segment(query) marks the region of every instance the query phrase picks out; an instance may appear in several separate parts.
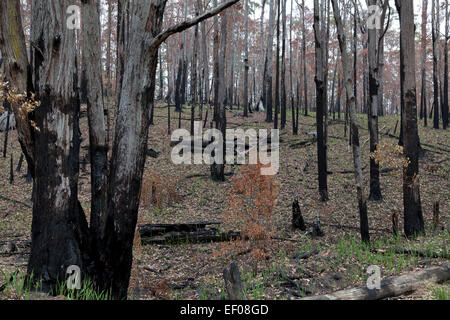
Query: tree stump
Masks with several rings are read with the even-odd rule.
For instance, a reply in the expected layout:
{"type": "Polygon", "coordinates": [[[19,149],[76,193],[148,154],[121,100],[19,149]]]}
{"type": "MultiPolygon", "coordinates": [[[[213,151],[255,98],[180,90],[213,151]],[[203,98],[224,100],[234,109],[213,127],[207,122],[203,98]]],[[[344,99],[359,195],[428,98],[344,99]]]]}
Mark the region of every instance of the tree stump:
{"type": "Polygon", "coordinates": [[[223,275],[225,283],[225,287],[229,298],[229,300],[241,300],[245,298],[239,268],[237,264],[233,262],[230,266],[230,269],[225,268],[223,271],[223,275]]]}
{"type": "Polygon", "coordinates": [[[302,215],[298,200],[297,199],[293,202],[292,207],[292,225],[294,229],[300,229],[301,231],[305,231],[306,229],[305,223],[303,218],[302,215]]]}
{"type": "Polygon", "coordinates": [[[392,223],[393,233],[396,237],[399,233],[399,212],[393,212],[392,215],[392,223]]]}
{"type": "Polygon", "coordinates": [[[434,230],[437,230],[439,227],[439,222],[440,224],[439,217],[439,200],[438,200],[433,203],[433,226],[434,230]]]}

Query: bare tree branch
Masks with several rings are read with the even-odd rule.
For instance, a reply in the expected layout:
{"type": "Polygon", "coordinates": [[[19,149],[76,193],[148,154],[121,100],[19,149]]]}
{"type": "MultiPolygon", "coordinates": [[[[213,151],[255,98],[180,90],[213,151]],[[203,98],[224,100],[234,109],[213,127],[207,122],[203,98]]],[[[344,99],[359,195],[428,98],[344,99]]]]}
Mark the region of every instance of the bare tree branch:
{"type": "Polygon", "coordinates": [[[171,27],[170,27],[159,34],[152,40],[151,47],[157,47],[160,45],[168,38],[172,35],[182,32],[187,29],[207,19],[216,15],[240,1],[241,0],[231,0],[222,4],[211,10],[206,12],[201,15],[194,18],[190,20],[185,21],[171,27]]]}

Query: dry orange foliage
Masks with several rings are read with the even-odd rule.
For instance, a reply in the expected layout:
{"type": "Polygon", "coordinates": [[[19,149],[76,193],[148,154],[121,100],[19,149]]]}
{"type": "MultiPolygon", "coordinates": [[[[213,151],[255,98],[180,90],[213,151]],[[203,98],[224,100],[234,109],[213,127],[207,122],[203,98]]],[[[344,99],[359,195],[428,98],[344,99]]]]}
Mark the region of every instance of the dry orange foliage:
{"type": "Polygon", "coordinates": [[[267,245],[274,233],[272,219],[279,192],[279,187],[274,175],[261,175],[261,170],[266,165],[259,163],[255,165],[246,165],[241,167],[240,174],[232,178],[232,187],[228,197],[228,209],[223,218],[225,224],[239,227],[241,232],[241,239],[221,244],[221,250],[214,252],[214,256],[229,256],[238,255],[246,252],[250,253],[250,261],[256,273],[258,262],[268,260],[267,245]]]}

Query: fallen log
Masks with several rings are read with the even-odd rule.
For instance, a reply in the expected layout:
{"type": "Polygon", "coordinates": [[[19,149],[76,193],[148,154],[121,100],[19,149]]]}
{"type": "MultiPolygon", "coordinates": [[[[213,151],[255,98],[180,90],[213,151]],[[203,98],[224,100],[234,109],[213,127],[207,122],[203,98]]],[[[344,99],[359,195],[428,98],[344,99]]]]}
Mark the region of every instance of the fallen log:
{"type": "Polygon", "coordinates": [[[394,252],[396,254],[404,254],[409,255],[426,258],[439,258],[450,259],[450,253],[444,252],[439,253],[439,252],[417,250],[415,250],[400,248],[395,248],[391,249],[375,249],[376,252],[382,253],[386,253],[390,251],[394,252]]]}
{"type": "Polygon", "coordinates": [[[343,290],[328,294],[307,297],[300,300],[375,300],[402,295],[413,292],[426,283],[426,282],[439,283],[450,279],[450,264],[446,264],[448,265],[429,268],[418,272],[410,273],[405,275],[389,277],[381,281],[380,289],[368,289],[366,286],[362,287],[343,290]]]}
{"type": "Polygon", "coordinates": [[[310,257],[319,253],[319,251],[317,250],[310,250],[312,251],[305,252],[301,254],[294,256],[294,259],[306,259],[310,257]]]}
{"type": "Polygon", "coordinates": [[[201,222],[180,223],[176,224],[150,224],[142,225],[138,227],[138,231],[141,237],[148,237],[157,236],[165,233],[174,232],[194,232],[198,230],[203,229],[210,225],[220,225],[220,222],[215,222],[203,221],[201,222]]]}
{"type": "Polygon", "coordinates": [[[168,244],[173,244],[188,243],[190,244],[199,243],[222,242],[239,239],[241,236],[240,232],[234,232],[232,231],[224,233],[225,232],[220,232],[216,229],[207,229],[191,232],[170,232],[162,235],[149,237],[141,237],[143,245],[168,244]]]}

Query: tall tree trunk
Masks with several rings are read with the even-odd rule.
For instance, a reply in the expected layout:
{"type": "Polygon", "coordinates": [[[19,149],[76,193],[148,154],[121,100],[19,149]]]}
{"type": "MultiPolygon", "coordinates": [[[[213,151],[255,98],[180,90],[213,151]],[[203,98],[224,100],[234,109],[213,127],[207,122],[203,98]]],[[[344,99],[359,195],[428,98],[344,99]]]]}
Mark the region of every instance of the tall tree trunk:
{"type": "Polygon", "coordinates": [[[229,85],[227,103],[231,110],[233,109],[234,85],[234,78],[235,50],[234,29],[234,15],[232,11],[231,15],[230,32],[231,51],[229,63],[230,73],[229,85]]]}
{"type": "Polygon", "coordinates": [[[305,0],[302,0],[302,49],[303,71],[303,75],[304,93],[303,98],[304,96],[304,115],[308,117],[308,86],[307,82],[306,61],[306,35],[305,18],[306,16],[305,11],[306,9],[305,4],[305,0]]]}
{"type": "MultiPolygon", "coordinates": [[[[208,49],[207,38],[206,25],[206,21],[205,21],[200,24],[200,25],[202,36],[202,40],[203,62],[203,73],[204,95],[207,104],[210,100],[209,95],[209,70],[208,49]]],[[[204,9],[203,5],[202,0],[197,0],[199,14],[203,14],[204,13],[204,9]]]]}
{"type": "Polygon", "coordinates": [[[421,64],[421,95],[420,118],[424,117],[424,126],[427,126],[427,111],[426,80],[426,60],[427,52],[426,54],[427,44],[426,32],[427,18],[427,14],[428,0],[422,0],[422,14],[421,37],[421,51],[422,55],[421,64]]]}
{"type": "Polygon", "coordinates": [[[287,33],[286,24],[286,10],[287,0],[283,0],[282,5],[283,3],[282,10],[282,24],[283,28],[282,35],[283,33],[282,40],[282,45],[281,68],[281,129],[283,130],[286,125],[286,110],[287,106],[286,87],[285,83],[286,77],[286,64],[285,60],[286,56],[286,31],[287,33]]]}
{"type": "Polygon", "coordinates": [[[438,35],[440,30],[436,30],[436,19],[439,19],[436,16],[436,0],[432,0],[432,31],[433,53],[433,78],[434,98],[433,103],[434,107],[433,128],[435,129],[439,129],[439,81],[437,67],[438,69],[438,60],[437,62],[438,55],[439,37],[438,35]]]}
{"type": "Polygon", "coordinates": [[[403,106],[403,124],[404,128],[403,135],[404,146],[403,150],[404,158],[409,162],[404,166],[403,173],[403,191],[404,213],[404,229],[406,237],[412,237],[418,234],[425,232],[421,205],[418,159],[418,153],[419,139],[417,121],[416,85],[415,76],[415,37],[414,14],[413,0],[396,0],[396,4],[400,19],[400,50],[401,102],[403,106]]]}
{"type": "Polygon", "coordinates": [[[352,143],[356,185],[359,208],[360,222],[360,229],[362,240],[367,243],[370,241],[369,227],[367,213],[367,203],[364,195],[363,178],[362,172],[359,139],[359,130],[357,122],[355,103],[355,97],[352,88],[352,82],[348,65],[349,61],[347,50],[346,39],[344,28],[338,7],[337,0],[332,0],[333,10],[336,23],[341,54],[341,58],[345,82],[346,93],[347,95],[350,112],[352,131],[352,143]]]}
{"type": "MultiPolygon", "coordinates": [[[[375,152],[379,141],[378,132],[378,118],[379,96],[379,65],[378,67],[379,41],[380,37],[376,28],[368,28],[368,49],[369,71],[369,95],[368,118],[368,123],[370,138],[370,153],[375,152]]],[[[370,193],[369,198],[376,201],[382,200],[382,196],[380,186],[380,175],[379,164],[370,156],[370,193]]],[[[376,0],[368,0],[368,6],[376,6],[377,2],[376,0]]]]}
{"type": "MultiPolygon", "coordinates": [[[[22,26],[22,21],[19,0],[13,0],[9,1],[0,1],[0,50],[2,55],[4,75],[10,87],[15,89],[19,92],[27,92],[28,95],[32,90],[31,81],[31,70],[28,61],[27,49],[25,42],[25,37],[22,26]]],[[[32,175],[34,176],[34,130],[30,124],[30,116],[25,109],[18,104],[12,103],[11,108],[15,118],[19,141],[32,175]]]]}
{"type": "Polygon", "coordinates": [[[324,125],[323,121],[324,115],[324,105],[325,77],[323,68],[324,64],[323,59],[325,59],[324,54],[324,43],[322,35],[321,23],[325,23],[319,18],[321,17],[319,4],[319,0],[314,0],[314,24],[316,73],[315,77],[316,89],[316,115],[317,137],[318,170],[319,191],[322,201],[328,201],[327,182],[326,155],[324,132],[324,125]]]}
{"type": "Polygon", "coordinates": [[[217,130],[221,131],[223,139],[223,144],[222,163],[213,163],[211,166],[211,172],[213,180],[224,181],[225,179],[224,171],[225,167],[225,148],[226,126],[226,111],[225,104],[226,100],[225,83],[225,64],[227,36],[227,14],[228,13],[224,12],[221,19],[221,33],[220,48],[218,57],[217,68],[218,68],[217,72],[216,85],[218,88],[216,89],[218,93],[217,100],[218,105],[215,120],[215,125],[217,130]]]}
{"type": "Polygon", "coordinates": [[[281,6],[280,0],[277,0],[277,32],[276,43],[277,41],[276,48],[276,69],[275,92],[275,106],[274,125],[274,129],[278,129],[278,124],[280,105],[280,4],[281,6]]]}
{"type": "Polygon", "coordinates": [[[249,55],[248,38],[249,28],[248,24],[249,12],[249,6],[248,1],[250,0],[245,0],[245,23],[244,21],[245,27],[245,39],[244,60],[244,86],[243,84],[244,90],[243,96],[244,102],[244,117],[248,117],[248,106],[249,108],[248,100],[249,102],[248,95],[248,84],[249,62],[249,55]]]}
{"type": "Polygon", "coordinates": [[[449,115],[448,116],[449,109],[448,92],[449,94],[448,83],[448,77],[449,73],[448,68],[448,58],[449,50],[448,52],[449,30],[449,19],[448,0],[445,0],[445,8],[446,12],[445,17],[446,22],[445,23],[445,32],[444,55],[444,83],[443,85],[444,89],[442,109],[443,125],[443,130],[447,129],[448,125],[448,121],[449,115]]]}
{"type": "Polygon", "coordinates": [[[265,94],[264,102],[266,110],[266,122],[273,122],[273,112],[272,108],[273,104],[272,97],[273,86],[272,88],[273,74],[273,48],[274,28],[273,24],[275,19],[275,0],[270,0],[270,6],[269,21],[267,43],[266,47],[265,68],[264,77],[263,81],[265,81],[265,94]]]}
{"type": "Polygon", "coordinates": [[[91,170],[91,218],[90,227],[92,231],[93,239],[93,257],[100,267],[104,264],[105,240],[106,215],[107,177],[108,150],[107,135],[103,110],[104,107],[102,83],[101,44],[101,31],[99,5],[95,0],[87,0],[83,2],[82,18],[85,25],[90,27],[82,28],[83,36],[83,61],[85,61],[87,79],[87,103],[89,131],[91,170]]]}

